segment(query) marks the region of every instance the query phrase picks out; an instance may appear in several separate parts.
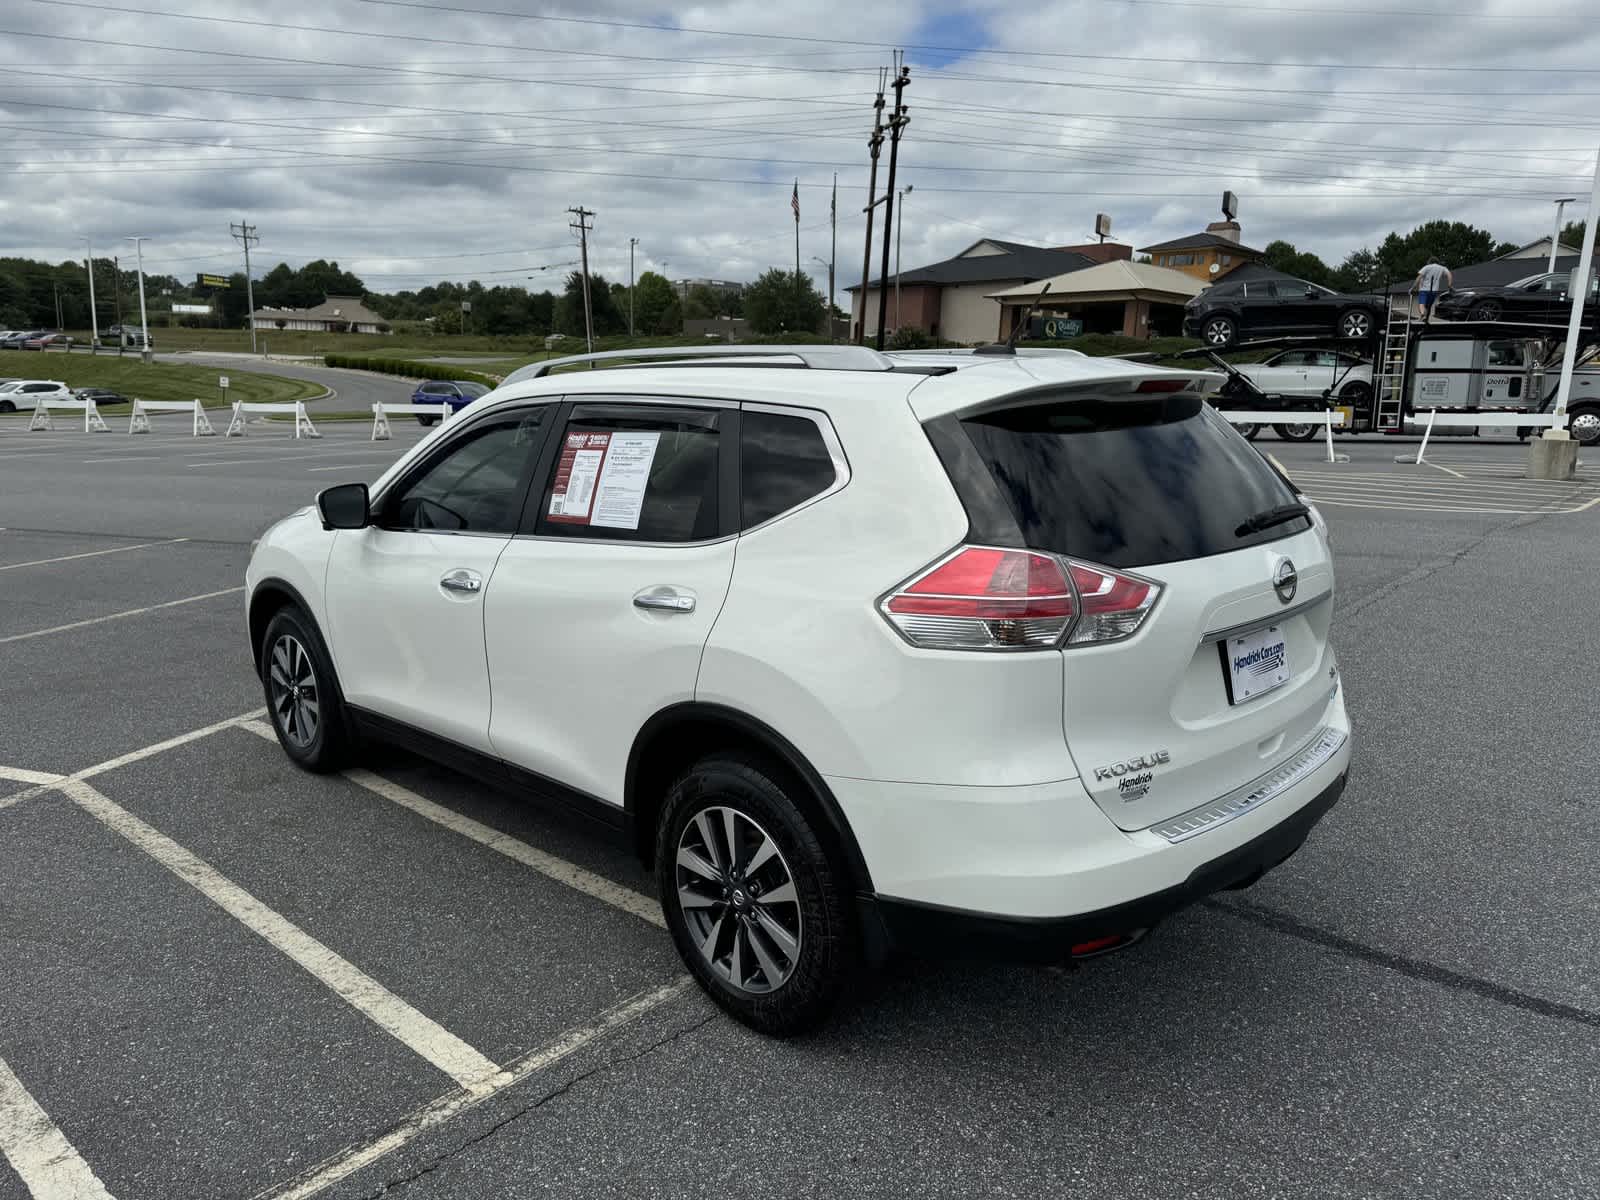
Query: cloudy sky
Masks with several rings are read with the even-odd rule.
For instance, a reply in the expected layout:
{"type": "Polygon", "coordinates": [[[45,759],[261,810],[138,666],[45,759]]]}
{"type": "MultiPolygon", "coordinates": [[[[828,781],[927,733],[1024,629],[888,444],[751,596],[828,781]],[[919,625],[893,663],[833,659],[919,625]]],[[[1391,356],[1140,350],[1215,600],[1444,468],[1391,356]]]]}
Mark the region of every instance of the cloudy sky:
{"type": "Polygon", "coordinates": [[[1587,0],[1226,0],[922,0],[699,3],[355,0],[152,0],[149,8],[76,0],[7,0],[0,18],[0,121],[8,170],[0,195],[0,252],[57,260],[81,254],[85,234],[107,255],[145,233],[147,267],[179,275],[239,269],[228,225],[245,218],[258,227],[257,275],[282,260],[336,259],[382,292],[449,278],[553,287],[578,253],[567,208],[594,209],[591,266],[612,279],[627,279],[629,238],[638,238],[637,269],[738,280],[795,260],[791,189],[799,178],[801,264],[825,285],[830,187],[838,173],[838,287],[859,280],[872,94],[894,48],[905,49],[912,119],[900,154],[905,267],[944,258],[983,234],[1047,245],[1088,240],[1097,211],[1113,215],[1115,236],[1138,246],[1204,228],[1226,188],[1238,193],[1245,242],[1259,247],[1282,237],[1329,260],[1431,217],[1467,220],[1520,243],[1549,232],[1555,196],[1579,196],[1567,216],[1584,217],[1600,129],[1600,27],[1587,0]]]}

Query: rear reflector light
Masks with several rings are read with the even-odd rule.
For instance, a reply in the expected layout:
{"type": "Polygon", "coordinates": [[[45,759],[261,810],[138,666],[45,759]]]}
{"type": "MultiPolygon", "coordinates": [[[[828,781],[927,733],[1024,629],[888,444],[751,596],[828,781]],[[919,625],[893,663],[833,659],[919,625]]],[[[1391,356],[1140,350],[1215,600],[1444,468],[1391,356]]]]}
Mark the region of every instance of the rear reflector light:
{"type": "Polygon", "coordinates": [[[1157,584],[1102,567],[1021,549],[963,546],[889,595],[879,606],[886,617],[913,645],[937,649],[1046,649],[1068,644],[1102,643],[1129,636],[1138,628],[1161,590],[1157,584]]]}

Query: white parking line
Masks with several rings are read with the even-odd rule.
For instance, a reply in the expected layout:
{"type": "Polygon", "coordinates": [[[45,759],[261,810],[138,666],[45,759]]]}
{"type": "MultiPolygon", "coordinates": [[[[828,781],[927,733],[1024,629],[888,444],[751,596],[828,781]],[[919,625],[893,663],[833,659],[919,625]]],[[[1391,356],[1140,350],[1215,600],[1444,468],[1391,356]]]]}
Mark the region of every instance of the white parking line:
{"type": "Polygon", "coordinates": [[[187,850],[118,805],[88,783],[78,779],[62,782],[58,788],[80,807],[140,849],[304,969],[358,1011],[472,1094],[509,1083],[498,1065],[410,1005],[187,850]]]}
{"type": "MultiPolygon", "coordinates": [[[[438,804],[402,786],[365,769],[355,768],[343,771],[344,777],[377,795],[502,854],[554,880],[659,927],[666,927],[660,904],[652,898],[539,849],[512,836],[438,804]]],[[[240,726],[277,745],[277,734],[264,720],[242,721],[240,726]]]]}
{"type": "Polygon", "coordinates": [[[693,981],[685,975],[666,985],[640,994],[605,1012],[599,1019],[567,1032],[548,1045],[507,1066],[502,1082],[481,1093],[455,1093],[441,1098],[416,1111],[387,1132],[366,1146],[354,1147],[323,1161],[294,1180],[257,1194],[252,1200],[307,1200],[498,1093],[555,1064],[598,1039],[690,990],[693,981]]]}
{"type": "Polygon", "coordinates": [[[4,1060],[0,1058],[0,1148],[34,1200],[113,1200],[105,1186],[54,1123],[23,1086],[4,1060]]]}
{"type": "Polygon", "coordinates": [[[83,620],[49,628],[0,637],[0,645],[69,631],[112,621],[124,619],[156,611],[189,604],[243,592],[243,585],[217,591],[83,620]]]}
{"type": "Polygon", "coordinates": [[[34,771],[0,765],[0,779],[5,779],[17,782],[39,785],[51,784],[59,781],[64,777],[58,774],[34,771]]]}
{"type": "Polygon", "coordinates": [[[158,461],[162,456],[156,455],[135,455],[133,456],[99,457],[81,460],[84,464],[119,463],[134,461],[158,461]]]}
{"type": "Polygon", "coordinates": [[[369,467],[373,465],[371,460],[363,462],[344,463],[308,468],[308,472],[324,472],[329,471],[355,469],[369,467]]]}
{"type": "Polygon", "coordinates": [[[174,538],[160,541],[118,547],[5,565],[0,565],[0,572],[29,567],[77,560],[187,542],[188,538],[174,538]]]}

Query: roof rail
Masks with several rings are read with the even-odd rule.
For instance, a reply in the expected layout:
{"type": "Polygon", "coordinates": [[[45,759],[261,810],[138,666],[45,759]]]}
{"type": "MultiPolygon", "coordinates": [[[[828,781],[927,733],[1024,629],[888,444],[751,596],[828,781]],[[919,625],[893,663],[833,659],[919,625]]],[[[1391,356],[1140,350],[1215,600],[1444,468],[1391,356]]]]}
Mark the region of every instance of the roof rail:
{"type": "Polygon", "coordinates": [[[660,365],[718,365],[705,360],[712,359],[786,358],[796,360],[794,365],[811,369],[865,371],[885,371],[893,369],[893,361],[875,350],[855,345],[747,345],[722,344],[702,347],[658,347],[585,353],[547,360],[519,368],[504,379],[501,386],[544,377],[559,367],[586,363],[647,361],[660,365]]]}

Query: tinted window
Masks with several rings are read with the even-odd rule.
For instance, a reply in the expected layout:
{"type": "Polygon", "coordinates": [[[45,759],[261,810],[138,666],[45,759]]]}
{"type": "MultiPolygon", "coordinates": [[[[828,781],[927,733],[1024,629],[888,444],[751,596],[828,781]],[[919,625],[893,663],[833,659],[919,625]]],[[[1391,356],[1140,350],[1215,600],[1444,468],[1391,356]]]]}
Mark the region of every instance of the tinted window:
{"type": "Polygon", "coordinates": [[[835,469],[825,441],[816,423],[808,418],[748,410],[741,417],[741,528],[749,529],[800,504],[826,490],[835,481],[835,469]]]}
{"type": "Polygon", "coordinates": [[[930,426],[930,433],[974,524],[972,535],[981,539],[1020,535],[1024,544],[1123,568],[1210,556],[1281,538],[1310,527],[1306,517],[1242,536],[1235,531],[1251,516],[1297,500],[1292,491],[1249,444],[1196,396],[1174,395],[1132,399],[1077,399],[1022,406],[930,426]]]}
{"type": "Polygon", "coordinates": [[[478,398],[487,394],[490,389],[483,385],[469,382],[465,382],[457,385],[459,391],[462,395],[473,398],[478,398]]]}
{"type": "Polygon", "coordinates": [[[423,385],[420,390],[423,394],[436,395],[446,395],[453,394],[455,390],[453,386],[447,383],[428,383],[423,385]]]}
{"type": "Polygon", "coordinates": [[[584,404],[576,406],[564,431],[550,479],[544,487],[536,531],[547,535],[661,542],[699,541],[715,537],[721,532],[719,505],[719,439],[721,411],[627,405],[584,404]]]}
{"type": "Polygon", "coordinates": [[[36,383],[26,385],[22,390],[28,393],[32,393],[53,392],[59,389],[53,384],[49,383],[36,383]]]}
{"type": "Polygon", "coordinates": [[[527,469],[540,443],[539,433],[548,408],[540,407],[478,424],[452,442],[388,496],[384,504],[382,523],[386,528],[508,534],[515,531],[523,504],[527,469]]]}
{"type": "Polygon", "coordinates": [[[1224,298],[1240,296],[1243,292],[1244,288],[1243,283],[1215,284],[1205,294],[1212,298],[1224,298]]]}
{"type": "Polygon", "coordinates": [[[1270,282],[1249,283],[1246,288],[1248,296],[1252,298],[1275,297],[1276,293],[1274,284],[1270,282]]]}

